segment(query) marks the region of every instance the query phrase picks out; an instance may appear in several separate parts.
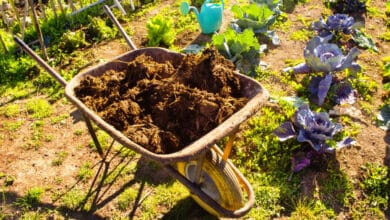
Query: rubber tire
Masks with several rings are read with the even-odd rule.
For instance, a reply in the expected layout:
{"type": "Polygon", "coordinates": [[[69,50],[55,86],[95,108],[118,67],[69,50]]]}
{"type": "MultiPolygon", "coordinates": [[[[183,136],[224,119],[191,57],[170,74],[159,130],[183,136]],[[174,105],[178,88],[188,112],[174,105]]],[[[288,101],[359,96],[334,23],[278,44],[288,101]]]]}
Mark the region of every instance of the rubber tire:
{"type": "MultiPolygon", "coordinates": [[[[201,187],[202,190],[224,208],[228,210],[235,211],[243,206],[243,194],[239,183],[234,172],[230,166],[214,151],[210,150],[206,155],[203,164],[203,169],[201,177],[201,187]],[[210,189],[213,189],[218,192],[207,192],[206,186],[210,189]],[[205,184],[205,180],[213,181],[208,183],[209,185],[202,185],[205,184]]],[[[178,172],[184,176],[191,181],[193,181],[197,163],[196,159],[188,162],[178,162],[177,165],[178,172]],[[192,171],[193,175],[188,173],[192,171]]],[[[204,209],[212,215],[221,217],[220,214],[194,194],[191,194],[192,198],[204,209]]]]}

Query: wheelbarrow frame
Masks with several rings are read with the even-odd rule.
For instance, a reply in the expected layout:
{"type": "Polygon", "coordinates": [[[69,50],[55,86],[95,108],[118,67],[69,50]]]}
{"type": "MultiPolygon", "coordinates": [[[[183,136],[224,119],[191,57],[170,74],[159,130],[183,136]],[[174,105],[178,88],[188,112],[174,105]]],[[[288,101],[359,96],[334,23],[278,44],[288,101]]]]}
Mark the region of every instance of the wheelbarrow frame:
{"type": "MultiPolygon", "coordinates": [[[[84,104],[75,94],[74,89],[79,85],[81,80],[87,76],[100,76],[108,70],[122,71],[127,67],[126,63],[133,60],[139,55],[144,54],[152,57],[158,62],[170,61],[173,65],[177,64],[185,56],[179,53],[170,51],[166,49],[155,47],[135,49],[130,39],[124,34],[126,40],[134,50],[125,53],[109,61],[94,67],[87,71],[78,74],[67,83],[64,79],[21,40],[15,36],[14,39],[18,44],[63,86],[65,87],[65,96],[82,112],[89,132],[94,142],[98,149],[99,154],[103,154],[101,147],[95,132],[92,126],[90,119],[100,128],[109,134],[115,141],[147,158],[155,161],[161,164],[169,174],[178,180],[203,201],[223,217],[238,218],[246,214],[254,204],[254,193],[250,184],[228,158],[231,150],[235,134],[238,130],[240,125],[259,110],[262,105],[268,98],[268,93],[259,82],[236,71],[234,75],[239,78],[242,96],[246,97],[250,100],[239,110],[223,122],[202,137],[188,145],[181,150],[170,154],[157,154],[148,150],[131,140],[114,127],[105,121],[95,112],[84,104]],[[175,169],[175,163],[182,161],[199,160],[198,172],[202,170],[202,162],[207,151],[213,150],[220,155],[226,163],[233,171],[242,188],[246,191],[247,197],[246,203],[239,210],[227,210],[202,191],[197,183],[192,182],[175,169]],[[226,136],[230,136],[223,153],[215,144],[226,136]]],[[[109,8],[105,6],[105,10],[112,16],[113,16],[109,8]]],[[[114,16],[110,18],[116,20],[114,16]]]]}

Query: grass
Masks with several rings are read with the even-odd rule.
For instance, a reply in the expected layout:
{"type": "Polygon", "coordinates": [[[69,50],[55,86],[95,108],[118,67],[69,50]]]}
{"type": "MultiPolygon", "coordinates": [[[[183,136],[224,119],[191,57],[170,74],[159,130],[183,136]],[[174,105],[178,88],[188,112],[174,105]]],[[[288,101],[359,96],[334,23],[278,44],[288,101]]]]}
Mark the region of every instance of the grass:
{"type": "Polygon", "coordinates": [[[52,161],[52,163],[51,161],[52,166],[60,166],[68,156],[68,152],[64,151],[60,151],[62,152],[59,152],[56,156],[52,161]]]}
{"type": "Polygon", "coordinates": [[[85,198],[86,194],[84,191],[84,190],[78,188],[74,188],[62,195],[60,198],[61,207],[65,207],[71,210],[75,210],[80,208],[85,198]]]}
{"type": "Polygon", "coordinates": [[[39,187],[32,187],[34,188],[30,188],[24,196],[20,198],[17,198],[15,204],[19,207],[25,209],[30,209],[39,204],[42,196],[45,191],[43,188],[39,187]]]}
{"type": "Polygon", "coordinates": [[[18,104],[10,104],[5,106],[1,108],[0,109],[0,113],[5,116],[9,118],[15,117],[19,115],[20,113],[20,105],[18,104]]]}
{"type": "Polygon", "coordinates": [[[29,114],[32,118],[36,119],[40,119],[48,117],[52,115],[53,111],[53,107],[46,99],[40,98],[32,98],[34,99],[29,99],[26,104],[26,109],[29,114]]]}
{"type": "Polygon", "coordinates": [[[79,170],[77,177],[78,180],[85,182],[89,180],[93,175],[93,171],[91,162],[87,161],[88,162],[83,162],[79,170]]]}

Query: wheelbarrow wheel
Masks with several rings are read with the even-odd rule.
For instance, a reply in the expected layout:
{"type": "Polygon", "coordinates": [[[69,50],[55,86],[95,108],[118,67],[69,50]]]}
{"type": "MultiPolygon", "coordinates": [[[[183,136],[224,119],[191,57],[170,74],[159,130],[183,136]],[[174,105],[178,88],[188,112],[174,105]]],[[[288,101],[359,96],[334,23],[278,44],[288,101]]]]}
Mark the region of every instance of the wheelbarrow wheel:
{"type": "MultiPolygon", "coordinates": [[[[234,211],[242,207],[243,203],[243,194],[238,180],[231,167],[214,151],[210,150],[205,157],[200,178],[200,189],[214,200],[225,209],[234,211]]],[[[178,171],[184,176],[192,182],[195,182],[195,175],[198,162],[199,161],[194,160],[187,162],[178,162],[177,165],[178,171]]],[[[216,216],[220,216],[220,214],[194,194],[191,194],[192,198],[204,209],[211,214],[216,216]]]]}

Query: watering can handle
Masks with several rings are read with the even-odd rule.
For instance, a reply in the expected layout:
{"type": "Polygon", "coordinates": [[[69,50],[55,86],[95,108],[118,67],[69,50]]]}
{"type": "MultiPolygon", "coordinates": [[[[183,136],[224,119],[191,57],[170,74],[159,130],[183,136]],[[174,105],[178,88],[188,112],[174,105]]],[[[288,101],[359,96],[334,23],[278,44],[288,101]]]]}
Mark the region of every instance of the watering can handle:
{"type": "MultiPolygon", "coordinates": [[[[224,0],[221,0],[222,10],[224,7],[224,0]]],[[[205,3],[208,3],[212,0],[205,0],[204,4],[205,3]]]]}

